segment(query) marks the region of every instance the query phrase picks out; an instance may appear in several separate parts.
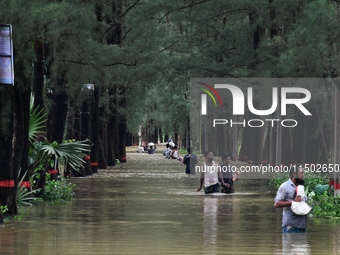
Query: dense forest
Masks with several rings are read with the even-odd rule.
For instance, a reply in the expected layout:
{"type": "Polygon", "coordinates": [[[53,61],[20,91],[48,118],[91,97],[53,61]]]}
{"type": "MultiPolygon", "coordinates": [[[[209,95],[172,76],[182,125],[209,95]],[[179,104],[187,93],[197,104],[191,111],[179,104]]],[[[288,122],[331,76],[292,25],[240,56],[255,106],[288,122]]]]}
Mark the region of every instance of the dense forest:
{"type": "MultiPolygon", "coordinates": [[[[13,31],[15,86],[0,86],[0,179],[18,181],[19,168],[30,169],[29,155],[30,151],[29,129],[30,121],[30,97],[34,94],[34,105],[46,113],[47,121],[40,137],[50,142],[61,144],[69,140],[82,141],[88,139],[91,143],[91,165],[103,168],[114,165],[117,159],[124,162],[126,158],[125,147],[143,141],[162,142],[171,136],[182,148],[192,145],[198,150],[203,150],[202,144],[190,144],[190,78],[249,78],[253,77],[272,78],[338,78],[340,69],[340,2],[335,0],[241,0],[185,0],[181,1],[119,0],[84,1],[50,0],[1,0],[0,5],[0,24],[12,24],[13,31]]],[[[313,118],[306,120],[301,116],[295,116],[303,123],[293,132],[288,129],[234,129],[220,131],[226,142],[217,150],[220,155],[225,151],[258,164],[263,160],[288,164],[292,162],[328,163],[338,159],[337,136],[339,127],[335,126],[339,113],[334,105],[338,100],[338,86],[336,81],[320,91],[312,91],[319,95],[312,100],[313,118]],[[290,139],[278,139],[279,135],[290,139]]],[[[10,203],[16,196],[1,186],[1,204],[10,203]]]]}

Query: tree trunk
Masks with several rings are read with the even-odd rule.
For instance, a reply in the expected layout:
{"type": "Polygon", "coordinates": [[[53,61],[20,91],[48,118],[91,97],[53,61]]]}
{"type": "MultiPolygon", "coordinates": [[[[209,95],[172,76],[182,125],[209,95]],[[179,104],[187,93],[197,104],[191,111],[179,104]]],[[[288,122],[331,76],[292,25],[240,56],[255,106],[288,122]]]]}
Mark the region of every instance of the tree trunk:
{"type": "Polygon", "coordinates": [[[108,166],[114,166],[115,164],[115,149],[114,151],[115,145],[114,147],[115,141],[115,125],[114,118],[111,116],[110,115],[107,130],[107,135],[108,151],[108,155],[107,162],[108,166]]]}
{"type": "Polygon", "coordinates": [[[164,142],[163,138],[162,127],[159,127],[158,133],[159,135],[159,142],[162,143],[164,142]]]}
{"type": "Polygon", "coordinates": [[[277,23],[278,9],[273,6],[273,1],[275,0],[269,0],[270,8],[270,13],[269,18],[270,16],[270,37],[272,40],[275,36],[279,36],[282,35],[282,30],[280,25],[278,24],[277,23]]]}
{"type": "Polygon", "coordinates": [[[281,164],[288,165],[290,165],[292,162],[292,135],[291,133],[292,129],[288,127],[282,127],[282,136],[284,139],[282,140],[281,153],[281,164]]]}
{"type": "MultiPolygon", "coordinates": [[[[48,141],[52,142],[55,141],[62,144],[64,134],[66,119],[67,119],[68,99],[67,89],[67,85],[62,78],[55,86],[60,88],[55,90],[54,94],[50,98],[52,101],[51,105],[51,109],[49,110],[47,126],[47,133],[48,141]]],[[[66,74],[60,74],[62,76],[66,74]]]]}
{"type": "MultiPolygon", "coordinates": [[[[99,124],[100,126],[100,143],[101,145],[100,150],[101,148],[100,155],[101,155],[99,158],[99,167],[101,168],[105,168],[107,167],[108,155],[108,136],[107,132],[108,128],[108,121],[107,123],[108,118],[107,114],[103,106],[100,109],[100,120],[101,120],[99,124]]],[[[101,91],[101,95],[103,96],[108,96],[103,94],[106,93],[107,89],[107,87],[106,86],[102,86],[101,91]]]]}
{"type": "Polygon", "coordinates": [[[82,106],[81,119],[81,140],[89,139],[92,140],[92,138],[90,135],[90,124],[91,120],[90,111],[89,101],[91,98],[92,93],[88,92],[91,94],[88,96],[88,100],[85,101],[82,106]]]}
{"type": "Polygon", "coordinates": [[[322,159],[317,163],[323,163],[327,164],[329,163],[328,160],[329,153],[327,147],[325,136],[322,124],[322,121],[320,115],[319,107],[316,107],[316,115],[317,123],[319,123],[319,131],[320,129],[319,141],[321,153],[322,159]]]}
{"type": "Polygon", "coordinates": [[[78,140],[82,140],[81,127],[81,111],[78,109],[74,109],[74,124],[73,131],[74,139],[78,140]]]}
{"type": "Polygon", "coordinates": [[[119,147],[119,151],[120,159],[119,157],[120,162],[127,162],[126,155],[126,133],[126,120],[125,116],[121,115],[120,114],[119,132],[120,140],[119,147]]]}
{"type": "MultiPolygon", "coordinates": [[[[276,153],[275,158],[275,162],[273,162],[277,165],[281,165],[281,161],[282,143],[282,127],[279,123],[276,128],[276,150],[275,148],[276,153]]],[[[277,119],[279,119],[278,123],[281,122],[281,115],[278,113],[277,119]]],[[[279,113],[279,110],[278,111],[279,113]]]]}
{"type": "Polygon", "coordinates": [[[45,66],[44,47],[44,43],[43,39],[37,36],[35,36],[34,41],[34,49],[35,55],[34,66],[33,87],[33,91],[35,98],[34,105],[40,107],[40,109],[44,109],[44,99],[43,95],[44,89],[44,82],[45,66]]]}
{"type": "Polygon", "coordinates": [[[91,111],[90,111],[92,119],[91,124],[91,134],[93,146],[91,148],[91,167],[92,173],[97,173],[98,165],[98,161],[100,146],[100,137],[99,130],[100,132],[99,119],[99,95],[100,90],[97,85],[96,87],[95,85],[94,91],[94,95],[91,106],[91,111]]]}
{"type": "Polygon", "coordinates": [[[156,143],[158,143],[158,132],[157,123],[154,127],[153,137],[153,141],[156,143]]]}
{"type": "Polygon", "coordinates": [[[251,128],[246,125],[246,127],[241,129],[243,133],[242,134],[242,143],[240,153],[240,160],[245,162],[249,159],[250,159],[251,138],[251,128]]]}
{"type": "Polygon", "coordinates": [[[164,142],[167,143],[169,138],[169,136],[170,135],[166,134],[164,136],[164,142]]]}
{"type": "Polygon", "coordinates": [[[21,166],[22,168],[22,174],[28,170],[28,134],[29,112],[29,103],[30,93],[29,89],[21,89],[17,86],[13,87],[3,87],[0,96],[0,114],[5,122],[2,123],[2,128],[0,132],[0,163],[2,170],[0,173],[0,201],[1,205],[7,205],[10,214],[17,214],[18,210],[16,203],[16,194],[18,182],[18,173],[21,166]]]}
{"type": "MultiPolygon", "coordinates": [[[[80,117],[80,134],[81,140],[85,140],[88,139],[92,142],[92,138],[90,134],[90,124],[92,120],[90,113],[91,109],[90,110],[90,105],[89,101],[93,98],[92,90],[86,90],[85,93],[88,93],[88,100],[85,101],[82,106],[82,111],[79,113],[80,117]]],[[[84,171],[86,175],[92,175],[91,166],[90,168],[91,157],[87,160],[84,171]]],[[[92,146],[90,147],[91,151],[92,151],[92,146]]],[[[91,154],[91,153],[92,152],[88,153],[91,154]]]]}
{"type": "MultiPolygon", "coordinates": [[[[126,118],[126,114],[125,112],[118,114],[119,118],[119,135],[120,139],[119,146],[119,158],[120,162],[127,162],[126,155],[126,149],[127,131],[126,118]]],[[[125,87],[122,86],[120,90],[120,93],[118,97],[120,98],[119,104],[119,108],[124,109],[126,108],[126,87],[124,86],[125,87]]]]}
{"type": "MultiPolygon", "coordinates": [[[[12,196],[11,195],[14,191],[14,187],[10,187],[10,181],[13,180],[12,164],[11,164],[13,144],[13,140],[14,129],[13,131],[14,121],[13,108],[16,107],[12,104],[15,102],[14,93],[14,87],[10,86],[4,86],[1,88],[0,99],[0,115],[4,121],[2,121],[2,127],[0,130],[0,167],[1,165],[0,178],[1,185],[0,188],[0,201],[1,205],[13,206],[13,202],[11,200],[12,196]]],[[[10,213],[16,213],[16,208],[12,207],[10,213]]]]}
{"type": "Polygon", "coordinates": [[[120,147],[119,145],[121,141],[121,139],[119,131],[119,126],[120,128],[119,121],[120,121],[119,118],[118,107],[119,109],[118,95],[117,88],[115,88],[115,95],[114,93],[115,98],[114,101],[115,101],[113,113],[113,119],[114,123],[113,126],[113,130],[110,131],[113,132],[114,136],[114,144],[113,144],[115,159],[119,159],[121,155],[120,154],[120,147]]]}
{"type": "MultiPolygon", "coordinates": [[[[12,193],[11,191],[9,202],[10,200],[11,202],[7,204],[9,210],[11,214],[17,214],[18,211],[16,201],[16,194],[18,183],[18,177],[19,170],[21,167],[21,174],[20,179],[28,169],[28,161],[29,147],[28,140],[29,118],[29,103],[30,93],[26,91],[19,91],[19,89],[16,85],[14,88],[14,121],[13,132],[14,140],[12,156],[11,160],[12,162],[12,177],[14,180],[15,187],[12,193]]],[[[28,174],[25,180],[28,180],[28,174]]]]}
{"type": "Polygon", "coordinates": [[[306,125],[306,119],[304,115],[299,111],[295,114],[295,118],[299,125],[294,128],[293,140],[292,155],[292,164],[297,164],[305,162],[305,158],[306,140],[306,132],[307,134],[306,125]]]}
{"type": "Polygon", "coordinates": [[[178,134],[179,133],[175,132],[174,137],[174,142],[176,145],[177,147],[178,145],[178,141],[179,143],[178,138],[178,134]]]}
{"type": "MultiPolygon", "coordinates": [[[[305,161],[301,163],[313,164],[321,163],[319,158],[320,152],[320,141],[318,136],[315,136],[315,130],[308,127],[312,127],[316,125],[314,124],[317,123],[317,119],[316,114],[313,113],[313,115],[306,118],[306,127],[307,127],[305,131],[306,135],[306,146],[305,161]]],[[[315,112],[315,109],[312,109],[313,112],[315,112]]],[[[313,106],[316,107],[318,106],[313,106]]]]}
{"type": "Polygon", "coordinates": [[[264,28],[257,24],[257,23],[259,19],[259,14],[255,11],[254,11],[249,14],[249,22],[251,27],[255,26],[255,28],[253,28],[253,49],[256,50],[259,46],[260,42],[262,38],[265,34],[265,28],[264,28]]]}
{"type": "MultiPolygon", "coordinates": [[[[121,157],[125,157],[125,147],[121,148],[126,144],[126,121],[124,117],[121,121],[121,117],[118,111],[119,107],[121,103],[120,100],[125,100],[125,89],[122,87],[124,98],[119,100],[119,90],[120,88],[118,84],[114,84],[112,89],[111,89],[113,93],[110,95],[114,96],[113,115],[111,118],[113,118],[112,129],[107,132],[113,132],[114,139],[113,148],[113,154],[111,153],[116,159],[121,159],[121,157]],[[124,137],[120,137],[121,134],[124,137]]],[[[110,25],[111,29],[107,32],[106,36],[108,45],[115,44],[122,48],[122,19],[121,21],[122,13],[122,0],[112,2],[112,11],[109,16],[106,17],[106,22],[110,25]]],[[[111,160],[108,160],[109,165],[116,161],[111,162],[111,160]]]]}
{"type": "Polygon", "coordinates": [[[67,117],[66,126],[67,126],[66,133],[66,138],[67,140],[71,139],[75,139],[74,131],[75,127],[75,120],[76,116],[74,108],[72,102],[69,102],[68,105],[67,117]]]}
{"type": "MultiPolygon", "coordinates": [[[[334,153],[333,164],[340,164],[340,83],[336,81],[334,88],[334,153]]],[[[340,195],[340,172],[338,172],[334,171],[333,179],[331,181],[332,186],[333,184],[334,190],[334,196],[336,196],[340,195]]]]}
{"type": "Polygon", "coordinates": [[[105,155],[103,140],[99,137],[99,148],[98,165],[98,169],[106,169],[107,167],[107,165],[105,155]]]}

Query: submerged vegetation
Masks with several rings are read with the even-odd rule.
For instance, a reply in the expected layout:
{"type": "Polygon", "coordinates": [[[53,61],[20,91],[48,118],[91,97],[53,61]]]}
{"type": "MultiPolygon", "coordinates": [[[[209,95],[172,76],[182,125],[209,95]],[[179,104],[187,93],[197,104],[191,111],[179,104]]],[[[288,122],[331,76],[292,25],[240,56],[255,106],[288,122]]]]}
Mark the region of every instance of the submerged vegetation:
{"type": "Polygon", "coordinates": [[[71,201],[72,199],[75,195],[74,189],[76,188],[76,184],[68,183],[67,179],[63,178],[60,180],[50,180],[49,177],[45,184],[44,191],[41,196],[44,201],[47,202],[54,204],[64,204],[68,201],[71,201]]]}

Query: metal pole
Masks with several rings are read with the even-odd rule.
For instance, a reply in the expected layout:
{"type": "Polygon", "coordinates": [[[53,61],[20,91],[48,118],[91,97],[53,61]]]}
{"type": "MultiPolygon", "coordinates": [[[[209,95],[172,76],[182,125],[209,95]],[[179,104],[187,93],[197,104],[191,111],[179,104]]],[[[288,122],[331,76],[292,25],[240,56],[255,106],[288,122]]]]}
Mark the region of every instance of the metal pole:
{"type": "MultiPolygon", "coordinates": [[[[339,114],[340,114],[339,110],[340,106],[340,95],[339,84],[335,83],[334,90],[335,90],[334,97],[334,161],[334,165],[339,164],[340,160],[340,155],[339,146],[340,140],[339,142],[340,135],[339,137],[340,127],[340,118],[339,114]]],[[[334,176],[333,174],[334,180],[333,179],[334,190],[334,196],[336,196],[340,194],[340,173],[335,171],[334,172],[334,176]]]]}

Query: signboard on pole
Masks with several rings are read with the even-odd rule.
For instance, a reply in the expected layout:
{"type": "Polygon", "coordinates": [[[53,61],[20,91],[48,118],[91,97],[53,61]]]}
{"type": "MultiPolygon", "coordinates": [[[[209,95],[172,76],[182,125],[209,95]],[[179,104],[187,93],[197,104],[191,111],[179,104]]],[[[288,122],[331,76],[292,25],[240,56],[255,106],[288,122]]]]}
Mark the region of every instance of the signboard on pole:
{"type": "Polygon", "coordinates": [[[0,25],[0,85],[14,85],[14,71],[13,50],[12,29],[12,25],[0,25]]]}

